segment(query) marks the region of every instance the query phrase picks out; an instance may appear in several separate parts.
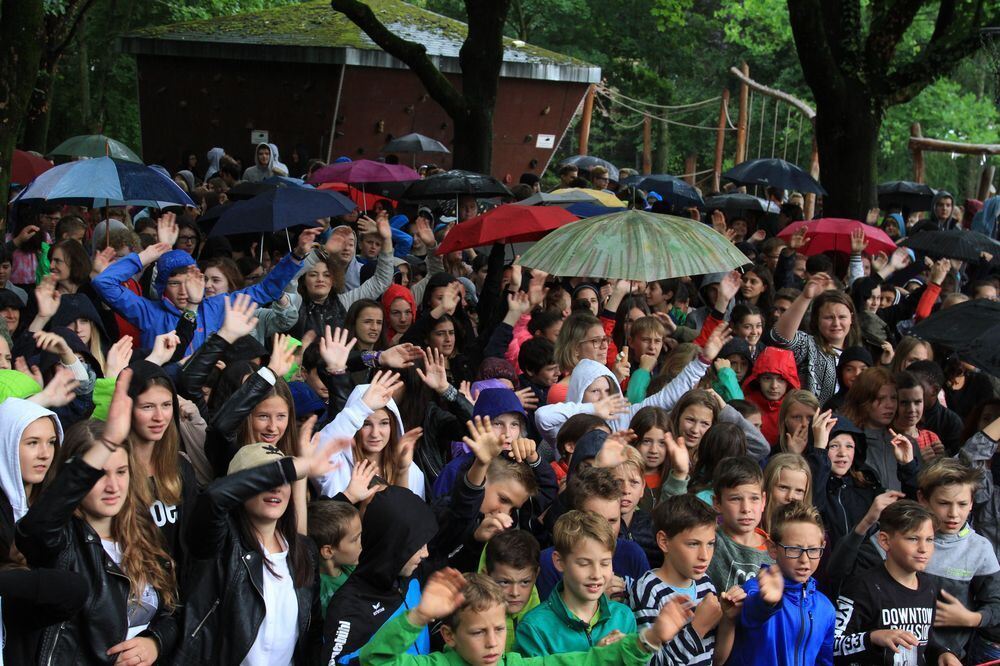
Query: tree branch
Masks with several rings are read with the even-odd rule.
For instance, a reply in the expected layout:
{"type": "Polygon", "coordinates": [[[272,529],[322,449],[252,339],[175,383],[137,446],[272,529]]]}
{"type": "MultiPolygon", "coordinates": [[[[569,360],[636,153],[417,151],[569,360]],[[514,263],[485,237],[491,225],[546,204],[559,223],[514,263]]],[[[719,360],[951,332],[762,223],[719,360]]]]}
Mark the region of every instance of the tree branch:
{"type": "Polygon", "coordinates": [[[874,64],[878,63],[884,72],[894,56],[897,48],[902,38],[913,22],[920,7],[925,3],[921,0],[878,1],[872,4],[872,17],[864,50],[866,62],[874,64]]]}
{"type": "Polygon", "coordinates": [[[71,0],[67,4],[63,15],[49,15],[46,19],[46,30],[47,40],[46,47],[47,57],[52,60],[56,60],[61,56],[72,40],[80,23],[80,19],[83,15],[92,5],[94,0],[71,0]]]}
{"type": "Polygon", "coordinates": [[[376,16],[369,6],[358,0],[331,0],[331,7],[344,15],[367,34],[381,49],[402,61],[417,75],[432,98],[453,118],[467,113],[467,104],[464,97],[448,80],[427,55],[425,47],[421,44],[400,38],[389,30],[376,16]]]}
{"type": "Polygon", "coordinates": [[[823,17],[821,0],[788,0],[789,18],[796,48],[804,76],[818,103],[823,96],[841,96],[844,86],[844,81],[840,67],[828,40],[828,34],[823,17]]]}

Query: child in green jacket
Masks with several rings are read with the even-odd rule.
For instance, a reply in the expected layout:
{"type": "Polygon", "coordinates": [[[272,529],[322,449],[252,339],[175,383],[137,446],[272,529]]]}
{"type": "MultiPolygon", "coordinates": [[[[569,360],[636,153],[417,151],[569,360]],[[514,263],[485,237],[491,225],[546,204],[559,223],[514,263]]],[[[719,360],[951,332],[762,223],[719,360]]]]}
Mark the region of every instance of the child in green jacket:
{"type": "Polygon", "coordinates": [[[574,652],[535,657],[522,657],[516,654],[505,655],[506,613],[505,596],[499,585],[483,574],[463,574],[449,568],[437,572],[429,579],[417,607],[386,622],[360,651],[360,662],[369,666],[491,666],[498,663],[507,666],[644,666],[663,643],[671,640],[686,623],[692,614],[690,603],[675,599],[664,606],[654,624],[640,634],[633,633],[603,647],[597,647],[586,652],[574,652]],[[404,652],[426,626],[436,618],[443,618],[442,635],[450,651],[425,655],[411,655],[404,652]]]}

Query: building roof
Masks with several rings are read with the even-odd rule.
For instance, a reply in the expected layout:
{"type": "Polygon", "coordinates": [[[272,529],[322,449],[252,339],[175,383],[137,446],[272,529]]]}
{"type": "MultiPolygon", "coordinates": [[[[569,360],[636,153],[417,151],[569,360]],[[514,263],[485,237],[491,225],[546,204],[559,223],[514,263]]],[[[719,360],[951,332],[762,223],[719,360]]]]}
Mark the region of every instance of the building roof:
{"type": "MultiPolygon", "coordinates": [[[[402,62],[384,52],[359,28],[345,16],[331,8],[328,0],[309,1],[255,12],[153,27],[135,31],[121,38],[120,47],[126,52],[138,55],[201,57],[299,63],[344,64],[364,67],[407,68],[402,62]]],[[[398,36],[424,45],[435,64],[444,72],[460,73],[458,55],[468,29],[464,23],[398,0],[365,0],[379,19],[398,36]]],[[[576,59],[505,37],[501,76],[556,81],[592,83],[600,80],[600,68],[576,59]]]]}

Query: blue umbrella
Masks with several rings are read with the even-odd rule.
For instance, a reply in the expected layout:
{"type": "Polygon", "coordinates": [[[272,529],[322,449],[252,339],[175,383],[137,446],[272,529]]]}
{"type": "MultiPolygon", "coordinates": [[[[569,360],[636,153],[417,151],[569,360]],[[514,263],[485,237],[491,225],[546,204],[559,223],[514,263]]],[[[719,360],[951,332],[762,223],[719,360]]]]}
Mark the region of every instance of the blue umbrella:
{"type": "Polygon", "coordinates": [[[262,182],[269,185],[282,186],[288,186],[312,189],[314,189],[313,185],[305,183],[302,179],[287,176],[273,175],[263,180],[262,182]]]}
{"type": "Polygon", "coordinates": [[[209,237],[245,233],[274,233],[298,225],[316,226],[316,219],[344,215],[351,212],[357,207],[354,202],[336,192],[299,187],[278,187],[247,200],[236,202],[229,206],[209,233],[209,237]]]}
{"type": "Polygon", "coordinates": [[[580,218],[587,218],[619,212],[623,209],[608,207],[593,203],[585,202],[579,202],[564,206],[568,211],[580,218]]]}
{"type": "Polygon", "coordinates": [[[643,177],[636,185],[639,189],[647,192],[655,192],[661,196],[675,209],[681,210],[687,208],[694,207],[703,208],[705,203],[700,193],[690,184],[684,180],[675,176],[666,174],[657,174],[643,177]]]}
{"type": "Polygon", "coordinates": [[[771,186],[781,189],[798,191],[804,193],[827,194],[824,188],[808,173],[797,166],[779,158],[763,158],[744,162],[728,170],[722,174],[722,178],[739,184],[752,185],[771,186]]]}
{"type": "Polygon", "coordinates": [[[154,169],[142,164],[106,157],[71,162],[54,167],[37,177],[16,197],[19,202],[40,200],[93,207],[131,205],[150,206],[160,208],[171,206],[194,206],[194,202],[174,181],[154,169]]]}

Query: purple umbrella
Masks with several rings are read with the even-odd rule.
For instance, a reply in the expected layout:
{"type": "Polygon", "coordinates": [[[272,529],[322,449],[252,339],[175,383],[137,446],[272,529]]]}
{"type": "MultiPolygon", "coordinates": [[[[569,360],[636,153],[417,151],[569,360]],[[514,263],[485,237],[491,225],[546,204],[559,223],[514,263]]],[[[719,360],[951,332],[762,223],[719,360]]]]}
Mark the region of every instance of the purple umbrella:
{"type": "Polygon", "coordinates": [[[397,182],[419,180],[419,174],[411,168],[404,165],[386,163],[369,160],[358,160],[353,162],[334,163],[320,169],[314,173],[310,183],[316,185],[329,182],[338,182],[353,185],[372,183],[397,182]]]}

